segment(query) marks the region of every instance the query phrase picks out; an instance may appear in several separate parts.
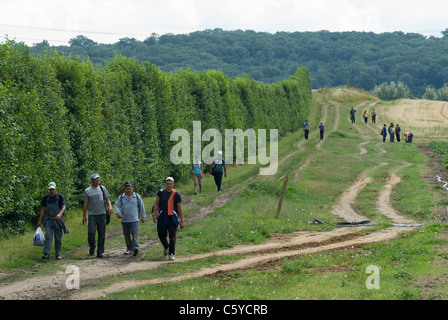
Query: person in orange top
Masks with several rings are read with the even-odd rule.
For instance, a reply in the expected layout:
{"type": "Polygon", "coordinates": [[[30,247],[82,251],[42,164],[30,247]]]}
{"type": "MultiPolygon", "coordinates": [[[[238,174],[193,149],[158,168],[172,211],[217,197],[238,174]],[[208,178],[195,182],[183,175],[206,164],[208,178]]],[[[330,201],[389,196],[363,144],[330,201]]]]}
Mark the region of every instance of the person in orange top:
{"type": "Polygon", "coordinates": [[[174,185],[174,179],[170,177],[165,178],[166,189],[161,189],[157,194],[156,201],[153,210],[153,220],[155,224],[157,221],[157,229],[159,238],[164,248],[164,254],[165,256],[169,254],[169,260],[175,260],[175,244],[178,225],[181,229],[184,227],[184,223],[182,207],[182,199],[180,193],[173,189],[174,185]],[[169,244],[166,238],[169,234],[169,244]]]}
{"type": "Polygon", "coordinates": [[[413,133],[411,132],[405,132],[403,135],[406,137],[405,142],[408,143],[412,143],[412,141],[413,133]]]}

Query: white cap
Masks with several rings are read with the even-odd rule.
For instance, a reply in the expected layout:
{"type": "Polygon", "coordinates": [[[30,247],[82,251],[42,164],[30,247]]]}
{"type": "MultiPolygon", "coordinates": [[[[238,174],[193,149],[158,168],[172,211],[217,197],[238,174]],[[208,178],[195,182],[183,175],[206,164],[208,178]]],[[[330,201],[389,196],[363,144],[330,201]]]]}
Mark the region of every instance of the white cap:
{"type": "Polygon", "coordinates": [[[48,189],[56,189],[56,185],[55,182],[50,182],[48,186],[48,189]]]}
{"type": "Polygon", "coordinates": [[[174,178],[172,177],[168,177],[164,180],[166,181],[170,181],[169,180],[174,182],[174,178]]]}
{"type": "Polygon", "coordinates": [[[217,151],[219,152],[216,154],[221,155],[224,153],[222,151],[217,151]]]}

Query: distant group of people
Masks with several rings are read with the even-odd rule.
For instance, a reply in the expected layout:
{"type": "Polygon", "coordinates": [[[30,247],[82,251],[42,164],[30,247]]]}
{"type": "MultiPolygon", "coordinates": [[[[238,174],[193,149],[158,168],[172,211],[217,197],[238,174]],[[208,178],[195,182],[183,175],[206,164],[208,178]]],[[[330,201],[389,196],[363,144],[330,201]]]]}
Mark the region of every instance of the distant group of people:
{"type": "MultiPolygon", "coordinates": [[[[376,112],[374,108],[371,113],[370,115],[367,109],[365,109],[363,113],[363,118],[365,123],[367,124],[369,119],[369,116],[371,116],[372,123],[376,123],[376,112]]],[[[356,120],[355,116],[356,112],[356,110],[352,107],[350,111],[350,119],[352,124],[354,124],[356,120]]]]}
{"type": "MultiPolygon", "coordinates": [[[[381,129],[380,133],[383,137],[383,143],[385,142],[388,133],[390,137],[390,142],[395,142],[395,137],[397,142],[401,141],[400,136],[401,138],[401,129],[399,124],[393,125],[395,124],[391,123],[388,128],[385,123],[383,128],[381,129]]],[[[370,114],[366,108],[363,113],[363,119],[367,125],[370,115],[372,123],[376,123],[376,118],[377,114],[374,108],[370,114]]],[[[404,132],[403,134],[406,143],[412,143],[413,132],[409,131],[410,132],[404,132]]],[[[352,107],[350,111],[350,119],[352,124],[354,124],[356,120],[355,116],[356,110],[352,107]]]]}
{"type": "MultiPolygon", "coordinates": [[[[383,144],[386,140],[386,138],[389,133],[390,138],[390,142],[395,142],[395,136],[398,143],[402,140],[400,139],[401,135],[401,128],[398,123],[395,125],[391,122],[388,128],[386,124],[385,124],[380,133],[383,137],[383,144]]],[[[410,131],[406,132],[404,132],[403,135],[405,138],[405,142],[408,143],[412,143],[413,133],[410,131]]]]}
{"type": "MultiPolygon", "coordinates": [[[[106,226],[110,221],[110,217],[114,210],[110,198],[110,194],[104,185],[100,185],[100,175],[95,173],[90,176],[91,186],[84,190],[83,201],[83,213],[82,222],[84,226],[87,222],[87,229],[89,249],[89,255],[94,255],[96,249],[96,257],[104,258],[106,226]]],[[[154,223],[157,223],[157,230],[158,236],[164,248],[163,252],[165,256],[169,255],[169,260],[175,260],[175,246],[177,227],[184,228],[184,223],[182,207],[182,197],[174,188],[174,177],[166,177],[165,182],[165,189],[160,189],[157,194],[155,203],[152,209],[152,216],[154,223]]],[[[42,259],[49,260],[54,238],[55,250],[55,256],[57,260],[61,259],[62,235],[68,233],[63,217],[66,209],[64,196],[56,192],[56,182],[50,182],[48,186],[49,193],[42,198],[40,214],[37,226],[43,226],[45,230],[45,239],[42,259]]],[[[125,255],[137,255],[140,247],[138,238],[139,222],[144,223],[147,219],[145,207],[141,196],[135,192],[132,182],[128,181],[124,183],[124,191],[118,198],[115,204],[115,211],[117,218],[121,219],[124,238],[126,246],[125,255]]],[[[210,174],[214,176],[218,192],[222,192],[222,177],[228,177],[222,151],[219,151],[210,168],[210,174]]],[[[197,186],[202,193],[203,165],[197,156],[192,164],[191,175],[194,180],[194,194],[197,195],[197,186]]]]}
{"type": "MultiPolygon", "coordinates": [[[[309,121],[307,119],[303,126],[304,130],[305,138],[307,140],[309,139],[310,125],[309,121]]],[[[321,121],[318,127],[320,135],[320,140],[323,140],[324,136],[325,127],[322,121],[321,121]]]]}

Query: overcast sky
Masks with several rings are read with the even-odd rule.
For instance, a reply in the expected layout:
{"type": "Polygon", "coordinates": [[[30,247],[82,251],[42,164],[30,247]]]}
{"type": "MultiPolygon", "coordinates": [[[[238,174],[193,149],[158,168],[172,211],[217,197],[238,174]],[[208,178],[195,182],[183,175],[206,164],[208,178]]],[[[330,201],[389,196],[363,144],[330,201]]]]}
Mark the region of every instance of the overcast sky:
{"type": "Polygon", "coordinates": [[[221,28],[225,30],[250,30],[274,33],[278,31],[317,31],[321,30],[338,31],[372,31],[376,33],[398,31],[419,33],[428,36],[441,36],[440,32],[448,27],[448,0],[442,0],[278,0],[144,0],[106,0],[63,0],[0,0],[0,42],[3,42],[6,35],[11,39],[24,42],[30,45],[47,40],[53,45],[67,45],[70,39],[82,34],[99,43],[116,43],[120,38],[129,37],[143,40],[153,33],[161,35],[168,33],[179,34],[208,29],[221,28]]]}

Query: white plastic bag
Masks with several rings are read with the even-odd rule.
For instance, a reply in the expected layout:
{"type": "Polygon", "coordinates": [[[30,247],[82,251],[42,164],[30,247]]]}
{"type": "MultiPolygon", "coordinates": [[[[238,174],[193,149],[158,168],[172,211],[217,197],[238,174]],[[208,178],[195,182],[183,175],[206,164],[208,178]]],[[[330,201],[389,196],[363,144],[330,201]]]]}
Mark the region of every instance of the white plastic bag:
{"type": "Polygon", "coordinates": [[[36,231],[33,238],[33,245],[36,246],[44,246],[45,238],[43,233],[41,227],[38,227],[36,230],[36,231]]]}

